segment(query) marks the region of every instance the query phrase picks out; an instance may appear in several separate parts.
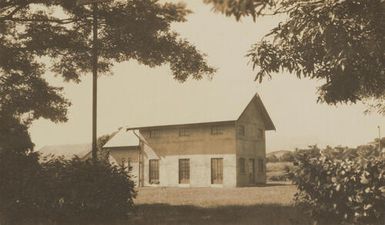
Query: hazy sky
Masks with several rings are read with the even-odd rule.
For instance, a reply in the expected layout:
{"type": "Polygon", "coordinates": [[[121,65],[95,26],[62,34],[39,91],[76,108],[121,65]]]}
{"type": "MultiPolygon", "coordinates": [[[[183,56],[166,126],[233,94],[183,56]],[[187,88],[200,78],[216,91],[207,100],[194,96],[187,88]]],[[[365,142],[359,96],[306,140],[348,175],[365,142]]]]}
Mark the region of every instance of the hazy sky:
{"type": "MultiPolygon", "coordinates": [[[[268,32],[281,18],[266,17],[259,19],[255,24],[249,17],[240,22],[212,12],[211,7],[202,3],[204,1],[188,1],[187,6],[195,12],[188,17],[188,22],[174,25],[174,29],[208,55],[209,63],[219,70],[212,80],[188,81],[182,84],[175,81],[171,78],[171,73],[167,66],[152,69],[138,64],[134,61],[118,64],[113,69],[113,75],[101,77],[99,81],[98,106],[98,135],[109,133],[137,118],[143,120],[144,113],[156,113],[164,106],[169,112],[169,117],[173,115],[173,111],[180,112],[184,110],[193,112],[200,108],[194,108],[193,100],[209,104],[207,96],[216,97],[218,102],[233,100],[233,102],[249,93],[254,91],[259,93],[278,130],[267,132],[267,151],[305,147],[309,144],[354,146],[366,143],[378,136],[377,126],[385,127],[385,117],[374,114],[368,115],[363,114],[365,108],[362,104],[331,106],[316,103],[317,97],[316,93],[317,81],[303,79],[299,80],[289,74],[279,74],[261,84],[254,82],[254,76],[256,72],[252,70],[245,55],[250,46],[268,32]]],[[[91,75],[85,76],[80,84],[65,83],[60,79],[47,74],[47,79],[56,86],[64,86],[66,96],[73,103],[69,110],[69,122],[57,124],[42,119],[35,122],[30,130],[32,138],[38,149],[44,145],[86,143],[91,141],[91,75]]]]}

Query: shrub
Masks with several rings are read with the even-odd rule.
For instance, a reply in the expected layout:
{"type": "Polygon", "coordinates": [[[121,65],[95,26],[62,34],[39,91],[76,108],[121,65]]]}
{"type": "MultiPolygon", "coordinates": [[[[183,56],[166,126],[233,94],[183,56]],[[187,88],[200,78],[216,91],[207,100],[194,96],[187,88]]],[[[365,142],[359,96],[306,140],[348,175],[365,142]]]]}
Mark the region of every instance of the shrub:
{"type": "Polygon", "coordinates": [[[384,224],[385,218],[385,163],[383,158],[373,158],[369,160],[364,159],[348,160],[335,160],[324,156],[316,158],[304,155],[298,158],[297,166],[291,175],[291,179],[298,188],[298,192],[295,197],[297,204],[305,206],[309,209],[311,214],[317,221],[326,223],[332,221],[355,223],[376,224],[384,224]]]}
{"type": "Polygon", "coordinates": [[[111,221],[123,218],[129,213],[133,206],[133,199],[136,194],[134,190],[134,185],[124,168],[119,168],[104,162],[88,160],[83,161],[78,158],[70,160],[65,160],[61,158],[52,158],[39,164],[37,153],[21,154],[13,152],[9,152],[8,154],[0,153],[0,212],[8,223],[20,224],[24,221],[40,221],[58,223],[94,223],[100,221],[111,221]]]}
{"type": "Polygon", "coordinates": [[[85,221],[89,222],[96,221],[109,221],[124,218],[133,206],[133,199],[136,194],[134,190],[134,182],[130,178],[124,168],[118,168],[107,163],[100,161],[94,162],[91,160],[82,161],[78,157],[71,160],[55,159],[43,163],[43,171],[41,179],[48,181],[45,186],[46,190],[44,200],[49,199],[43,207],[48,209],[45,216],[59,222],[70,222],[85,221]]]}
{"type": "Polygon", "coordinates": [[[30,152],[6,150],[0,150],[0,224],[5,224],[13,222],[17,224],[17,220],[27,217],[35,216],[36,210],[34,198],[37,194],[36,179],[41,170],[38,160],[38,154],[30,152]]]}

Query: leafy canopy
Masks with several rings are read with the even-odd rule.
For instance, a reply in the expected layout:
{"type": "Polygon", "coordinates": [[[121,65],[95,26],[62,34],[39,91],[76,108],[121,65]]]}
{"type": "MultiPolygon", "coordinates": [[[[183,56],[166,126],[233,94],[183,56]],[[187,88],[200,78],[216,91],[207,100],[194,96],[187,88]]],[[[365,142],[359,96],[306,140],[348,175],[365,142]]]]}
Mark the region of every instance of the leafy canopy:
{"type": "Polygon", "coordinates": [[[248,54],[254,67],[259,69],[255,79],[261,81],[266,77],[278,72],[286,70],[300,78],[305,77],[325,81],[319,88],[319,100],[330,104],[354,102],[366,99],[379,99],[384,96],[385,86],[385,2],[381,0],[329,0],[325,1],[315,0],[302,1],[292,0],[203,0],[207,3],[213,4],[215,10],[223,13],[228,16],[234,16],[237,20],[245,16],[251,16],[255,19],[259,16],[285,14],[287,19],[280,23],[251,48],[248,54]]]}
{"type": "MultiPolygon", "coordinates": [[[[64,97],[61,88],[51,86],[42,76],[49,71],[56,75],[63,77],[65,81],[80,82],[82,75],[91,72],[92,26],[92,10],[90,6],[78,4],[78,0],[0,0],[0,115],[1,119],[10,118],[16,118],[23,124],[28,125],[31,121],[42,117],[57,122],[66,121],[67,108],[70,103],[64,97]]],[[[165,64],[170,66],[174,79],[184,83],[188,78],[199,79],[211,75],[216,71],[206,63],[205,56],[187,41],[171,30],[170,25],[175,22],[184,22],[189,12],[183,4],[160,3],[156,0],[131,0],[125,1],[111,0],[99,4],[98,11],[99,28],[98,33],[99,62],[98,70],[101,74],[110,72],[114,63],[126,61],[134,59],[140,63],[153,67],[165,64]]],[[[4,129],[11,129],[11,127],[4,125],[0,125],[4,129]]]]}

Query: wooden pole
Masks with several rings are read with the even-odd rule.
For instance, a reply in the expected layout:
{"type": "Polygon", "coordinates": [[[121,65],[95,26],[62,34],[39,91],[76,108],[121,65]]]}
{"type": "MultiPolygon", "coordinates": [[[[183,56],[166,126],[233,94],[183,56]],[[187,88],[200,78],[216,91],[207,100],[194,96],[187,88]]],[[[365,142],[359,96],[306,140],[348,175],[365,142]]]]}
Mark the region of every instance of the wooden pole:
{"type": "Polygon", "coordinates": [[[378,130],[379,140],[379,152],[381,153],[382,148],[381,147],[381,131],[380,126],[378,126],[378,130]]]}
{"type": "Polygon", "coordinates": [[[98,67],[98,45],[97,41],[98,37],[98,23],[97,12],[98,6],[96,1],[92,3],[93,15],[93,35],[92,56],[92,72],[93,76],[92,95],[92,159],[96,161],[97,159],[97,89],[98,67]]]}

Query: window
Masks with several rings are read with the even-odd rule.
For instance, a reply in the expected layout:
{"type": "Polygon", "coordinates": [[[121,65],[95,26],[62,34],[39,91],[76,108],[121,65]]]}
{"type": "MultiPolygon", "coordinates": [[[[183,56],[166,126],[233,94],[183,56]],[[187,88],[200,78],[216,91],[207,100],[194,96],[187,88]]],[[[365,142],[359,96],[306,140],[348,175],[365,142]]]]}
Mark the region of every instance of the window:
{"type": "Polygon", "coordinates": [[[249,159],[248,168],[249,166],[248,170],[249,176],[249,182],[250,184],[254,184],[255,182],[255,160],[253,159],[249,159]]]}
{"type": "Polygon", "coordinates": [[[241,136],[245,136],[245,126],[243,125],[239,125],[238,128],[238,134],[241,136]]]}
{"type": "Polygon", "coordinates": [[[258,172],[264,172],[265,168],[264,161],[263,159],[258,159],[258,172]]]}
{"type": "Polygon", "coordinates": [[[121,164],[122,168],[127,172],[129,172],[131,167],[131,162],[130,158],[126,158],[128,159],[123,158],[121,164]]]}
{"type": "Polygon", "coordinates": [[[258,140],[263,140],[264,138],[264,130],[260,128],[258,129],[257,130],[257,136],[258,140]]]}
{"type": "Polygon", "coordinates": [[[153,159],[154,160],[149,160],[149,183],[152,184],[158,184],[159,182],[159,160],[153,159]]]}
{"type": "Polygon", "coordinates": [[[149,137],[152,138],[156,138],[160,136],[160,131],[158,130],[150,130],[149,133],[149,137]]]}
{"type": "Polygon", "coordinates": [[[245,160],[244,158],[239,158],[239,170],[241,174],[245,174],[246,173],[246,169],[245,160]]]}
{"type": "Polygon", "coordinates": [[[212,126],[211,129],[211,134],[214,135],[219,135],[223,134],[223,128],[220,126],[212,126]]]}
{"type": "Polygon", "coordinates": [[[214,184],[222,184],[223,182],[223,159],[221,158],[212,158],[211,161],[211,183],[214,184]]]}
{"type": "Polygon", "coordinates": [[[190,129],[186,128],[180,128],[179,131],[179,136],[190,136],[190,129]]]}
{"type": "Polygon", "coordinates": [[[179,159],[179,183],[182,184],[188,184],[190,181],[190,160],[188,159],[179,159]]]}

